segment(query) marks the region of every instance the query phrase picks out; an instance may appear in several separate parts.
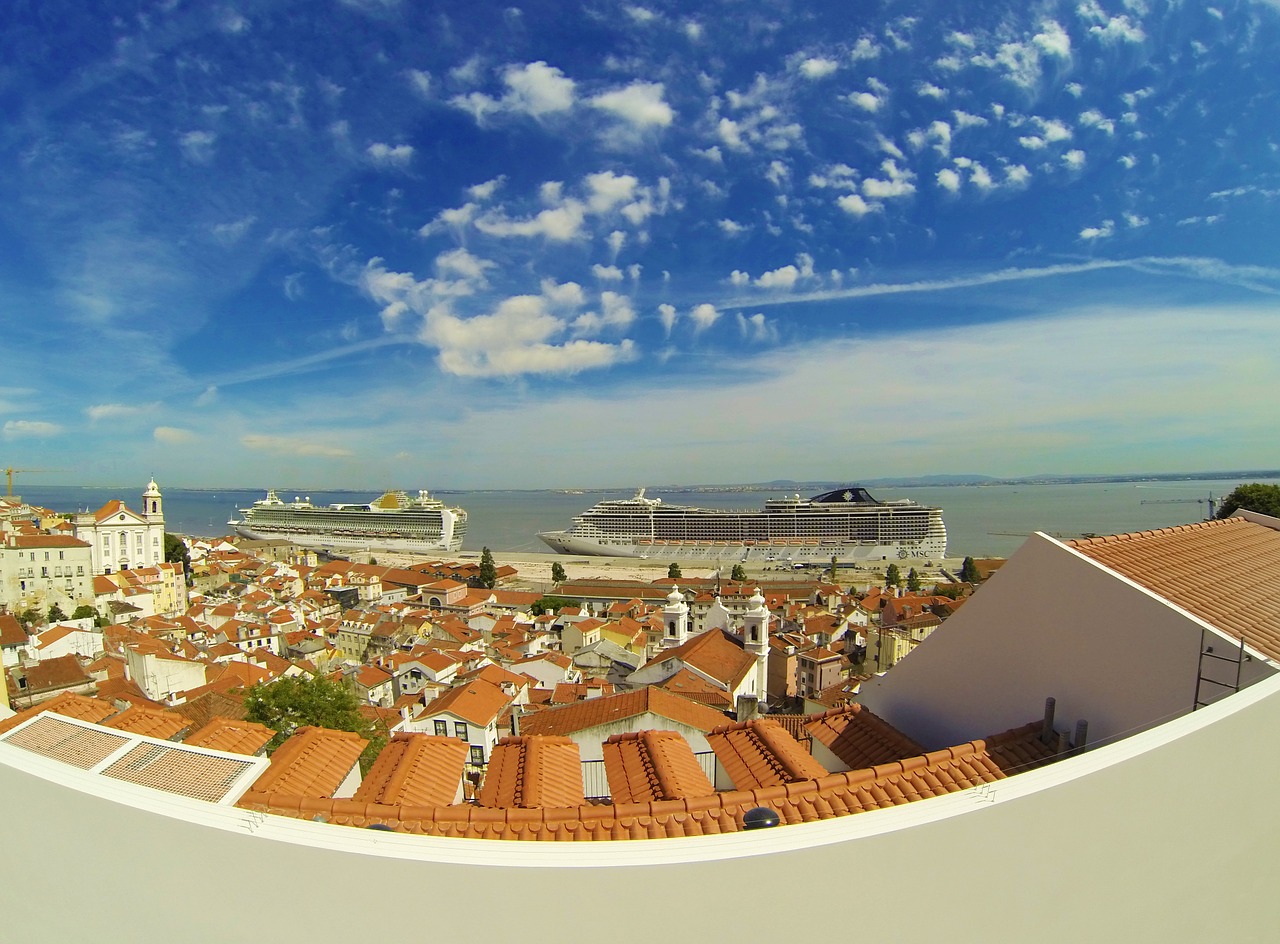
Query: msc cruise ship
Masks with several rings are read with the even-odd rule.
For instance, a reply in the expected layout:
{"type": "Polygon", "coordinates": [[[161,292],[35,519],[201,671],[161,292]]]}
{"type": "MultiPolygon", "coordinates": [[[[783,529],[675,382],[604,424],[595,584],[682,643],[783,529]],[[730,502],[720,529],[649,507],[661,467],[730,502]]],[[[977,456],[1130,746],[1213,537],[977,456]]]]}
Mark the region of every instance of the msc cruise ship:
{"type": "Polygon", "coordinates": [[[569,530],[540,533],[539,537],[556,551],[567,554],[698,559],[825,561],[835,556],[846,560],[919,557],[940,558],[946,554],[946,531],[940,508],[923,506],[907,500],[877,501],[861,486],[847,486],[805,500],[798,495],[765,501],[764,509],[727,510],[668,504],[657,498],[647,498],[643,488],[633,498],[602,501],[575,518],[569,530]]]}

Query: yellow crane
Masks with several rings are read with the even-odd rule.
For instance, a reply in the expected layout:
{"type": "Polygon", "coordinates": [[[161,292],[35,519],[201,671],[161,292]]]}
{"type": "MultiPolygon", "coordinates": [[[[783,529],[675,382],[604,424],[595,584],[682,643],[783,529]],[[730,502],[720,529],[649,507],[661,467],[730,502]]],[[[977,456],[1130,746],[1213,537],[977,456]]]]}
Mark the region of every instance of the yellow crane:
{"type": "Polygon", "coordinates": [[[41,473],[52,472],[58,472],[63,470],[33,469],[23,469],[11,467],[7,467],[3,469],[7,479],[7,495],[11,497],[13,494],[13,476],[17,473],[28,473],[37,472],[41,473]]]}

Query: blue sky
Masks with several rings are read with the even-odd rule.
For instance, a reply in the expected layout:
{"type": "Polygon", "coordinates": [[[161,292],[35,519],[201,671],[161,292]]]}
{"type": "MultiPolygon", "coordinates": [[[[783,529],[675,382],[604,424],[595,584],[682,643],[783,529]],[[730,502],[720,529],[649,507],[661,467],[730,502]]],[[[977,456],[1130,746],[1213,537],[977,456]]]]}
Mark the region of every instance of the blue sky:
{"type": "Polygon", "coordinates": [[[1275,405],[1280,399],[1280,69],[1280,6],[1273,2],[875,3],[430,3],[394,0],[48,3],[22,5],[1,22],[0,304],[7,369],[0,381],[0,465],[43,470],[45,484],[298,485],[313,487],[552,487],[858,478],[961,472],[1007,475],[1276,467],[1275,405]]]}

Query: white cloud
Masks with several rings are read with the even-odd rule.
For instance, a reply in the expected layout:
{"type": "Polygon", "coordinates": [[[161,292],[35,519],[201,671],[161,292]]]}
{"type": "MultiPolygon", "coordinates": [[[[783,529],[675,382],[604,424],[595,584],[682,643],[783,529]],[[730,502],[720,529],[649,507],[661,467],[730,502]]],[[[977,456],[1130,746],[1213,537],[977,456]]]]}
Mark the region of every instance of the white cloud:
{"type": "Polygon", "coordinates": [[[930,98],[938,101],[942,101],[948,97],[949,93],[946,89],[929,82],[920,82],[915,87],[915,93],[921,97],[930,98]]]}
{"type": "Polygon", "coordinates": [[[1080,231],[1079,236],[1081,239],[1090,241],[1108,238],[1114,234],[1115,228],[1113,219],[1106,219],[1099,226],[1093,227],[1086,227],[1080,231]]]}
{"type": "Polygon", "coordinates": [[[690,311],[689,316],[694,325],[695,333],[700,333],[711,327],[720,318],[720,313],[715,306],[709,303],[703,303],[696,306],[690,311]]]}
{"type": "Polygon", "coordinates": [[[437,271],[444,275],[456,275],[468,280],[476,282],[483,282],[486,272],[495,267],[495,263],[476,256],[464,249],[459,248],[442,253],[434,260],[437,271]]]}
{"type": "Polygon", "coordinates": [[[1037,117],[1032,120],[1038,125],[1045,140],[1051,143],[1068,140],[1073,137],[1072,129],[1065,123],[1057,119],[1047,120],[1037,117]]]}
{"type": "Polygon", "coordinates": [[[741,336],[746,340],[758,343],[776,342],[778,338],[778,331],[776,325],[767,319],[763,313],[758,313],[748,316],[738,313],[737,320],[741,336]]]}
{"type": "Polygon", "coordinates": [[[882,178],[868,178],[862,181],[862,192],[865,197],[876,199],[889,199],[909,196],[915,192],[915,188],[911,181],[915,176],[911,171],[900,169],[891,158],[882,162],[881,168],[886,177],[882,178]]]}
{"type": "Polygon", "coordinates": [[[636,5],[626,5],[624,9],[629,18],[634,22],[640,25],[647,25],[659,19],[659,15],[647,8],[636,5]]]}
{"type": "Polygon", "coordinates": [[[323,441],[291,436],[281,436],[266,434],[249,434],[241,438],[241,444],[251,450],[275,454],[335,458],[345,458],[355,454],[348,448],[323,441]]]}
{"type": "Polygon", "coordinates": [[[502,185],[505,181],[505,175],[501,175],[497,177],[479,184],[473,185],[466,190],[473,200],[484,201],[492,198],[494,194],[502,185]]]}
{"type": "Polygon", "coordinates": [[[855,62],[871,60],[878,58],[883,48],[869,36],[861,36],[850,51],[850,59],[855,62]]]}
{"type": "Polygon", "coordinates": [[[1055,21],[1046,21],[1042,26],[1042,31],[1033,37],[1033,41],[1041,50],[1047,54],[1066,59],[1070,58],[1071,52],[1071,46],[1070,37],[1061,25],[1055,21]]]}
{"type": "Polygon", "coordinates": [[[1130,212],[1124,212],[1123,217],[1128,228],[1139,228],[1149,224],[1149,219],[1130,212]]]}
{"type": "Polygon", "coordinates": [[[1072,170],[1079,170],[1086,164],[1086,155],[1084,151],[1079,149],[1073,149],[1068,151],[1064,154],[1062,159],[1064,166],[1072,170]]]}
{"type": "Polygon", "coordinates": [[[225,246],[230,246],[240,241],[248,232],[257,220],[256,216],[250,215],[230,223],[217,224],[212,227],[212,232],[215,240],[225,246]]]}
{"type": "Polygon", "coordinates": [[[554,242],[566,242],[576,239],[582,232],[586,216],[586,208],[580,201],[568,200],[560,206],[546,209],[529,218],[513,219],[498,211],[493,211],[474,220],[476,228],[489,235],[502,238],[515,237],[531,238],[542,237],[554,242]]]}
{"type": "Polygon", "coordinates": [[[882,103],[881,99],[870,92],[863,91],[861,92],[851,93],[845,97],[854,106],[862,110],[873,113],[879,109],[882,103]]]}
{"type": "Polygon", "coordinates": [[[176,445],[190,443],[195,441],[199,438],[191,431],[186,429],[167,426],[157,426],[153,431],[153,437],[156,442],[169,445],[176,445]]]}
{"type": "Polygon", "coordinates": [[[720,219],[717,225],[723,234],[730,237],[739,235],[747,231],[749,228],[733,220],[729,219],[720,219]]]}
{"type": "Polygon", "coordinates": [[[956,130],[960,130],[975,127],[985,126],[989,124],[988,119],[978,115],[971,114],[961,110],[953,110],[953,116],[956,130]]]}
{"type": "Polygon", "coordinates": [[[1028,169],[1022,164],[1014,164],[1005,167],[1005,175],[1006,185],[1012,187],[1024,187],[1029,183],[1031,175],[1028,169]]]}
{"type": "Polygon", "coordinates": [[[877,208],[870,205],[858,194],[847,194],[837,199],[836,203],[841,210],[856,218],[860,218],[877,208]]]}
{"type": "Polygon", "coordinates": [[[592,269],[593,274],[598,280],[605,281],[622,281],[624,277],[622,270],[617,267],[612,265],[608,266],[597,264],[593,264],[592,269]]]}
{"type": "Polygon", "coordinates": [[[952,193],[956,193],[960,190],[961,180],[960,175],[954,170],[949,168],[945,168],[937,172],[936,176],[936,180],[939,186],[952,193]]]}
{"type": "Polygon", "coordinates": [[[740,287],[750,284],[751,278],[748,272],[734,269],[729,278],[730,283],[735,286],[740,287]]]}
{"type": "Polygon", "coordinates": [[[430,98],[432,93],[432,78],[429,73],[421,70],[413,69],[408,69],[407,74],[410,85],[417,94],[424,98],[430,98]]]}
{"type": "Polygon", "coordinates": [[[152,403],[137,405],[133,404],[108,403],[89,406],[84,412],[92,423],[107,419],[120,419],[144,414],[155,410],[160,404],[152,403]]]}
{"type": "Polygon", "coordinates": [[[610,113],[634,125],[643,126],[665,127],[673,123],[674,111],[664,100],[664,87],[662,83],[637,82],[624,88],[596,95],[588,101],[593,107],[610,113]]]}
{"type": "Polygon", "coordinates": [[[766,272],[754,280],[754,284],[760,287],[768,289],[781,289],[788,290],[794,287],[800,276],[799,270],[793,265],[788,265],[766,272]]]}
{"type": "Polygon", "coordinates": [[[1090,26],[1090,33],[1097,36],[1105,42],[1122,42],[1139,43],[1145,40],[1145,34],[1140,25],[1131,21],[1127,15],[1118,15],[1108,20],[1105,24],[1090,26]]]}
{"type": "Polygon", "coordinates": [[[575,83],[558,68],[549,65],[544,61],[537,61],[521,66],[508,66],[503,73],[503,80],[508,88],[503,100],[503,106],[512,111],[536,117],[569,110],[574,104],[575,83]]]}
{"type": "Polygon", "coordinates": [[[193,163],[202,164],[208,164],[212,162],[214,155],[213,147],[217,139],[217,135],[212,132],[204,131],[190,131],[179,136],[179,144],[185,158],[193,163]]]}
{"type": "Polygon", "coordinates": [[[50,422],[31,420],[7,420],[2,430],[6,439],[29,438],[48,438],[59,434],[64,431],[62,426],[50,422]]]}
{"type": "Polygon", "coordinates": [[[611,171],[589,174],[584,180],[589,195],[587,202],[591,212],[597,214],[606,213],[618,205],[632,200],[637,192],[638,179],[630,175],[618,175],[611,171]]]}
{"type": "Polygon", "coordinates": [[[1098,109],[1089,109],[1080,114],[1080,123],[1085,126],[1090,127],[1094,127],[1110,135],[1114,133],[1115,125],[1114,121],[1107,119],[1098,109]]]}
{"type": "Polygon", "coordinates": [[[800,71],[803,76],[809,79],[819,79],[830,75],[838,69],[838,63],[830,59],[819,57],[804,59],[800,66],[800,71]]]}
{"type": "Polygon", "coordinates": [[[664,329],[665,336],[669,338],[676,322],[677,316],[677,311],[675,307],[667,303],[663,303],[658,306],[659,319],[664,329]]]}
{"type": "Polygon", "coordinates": [[[385,143],[379,142],[369,145],[366,152],[374,164],[385,167],[405,168],[411,163],[414,152],[414,148],[410,145],[405,144],[393,146],[385,143]]]}
{"type": "Polygon", "coordinates": [[[738,123],[728,117],[723,117],[718,121],[717,133],[722,143],[730,149],[737,151],[745,151],[747,147],[742,136],[742,131],[738,123]]]}

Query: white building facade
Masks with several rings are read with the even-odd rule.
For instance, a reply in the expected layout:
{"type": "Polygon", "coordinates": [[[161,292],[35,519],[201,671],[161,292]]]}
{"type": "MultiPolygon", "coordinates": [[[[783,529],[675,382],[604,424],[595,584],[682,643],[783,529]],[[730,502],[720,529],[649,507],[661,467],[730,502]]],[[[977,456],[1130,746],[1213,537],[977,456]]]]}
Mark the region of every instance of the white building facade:
{"type": "Polygon", "coordinates": [[[92,548],[94,574],[108,574],[121,570],[156,566],[164,562],[164,522],[162,497],[156,482],[151,480],[142,496],[142,512],[136,512],[119,500],[112,500],[95,512],[79,514],[71,519],[76,537],[89,543],[92,548]]]}

